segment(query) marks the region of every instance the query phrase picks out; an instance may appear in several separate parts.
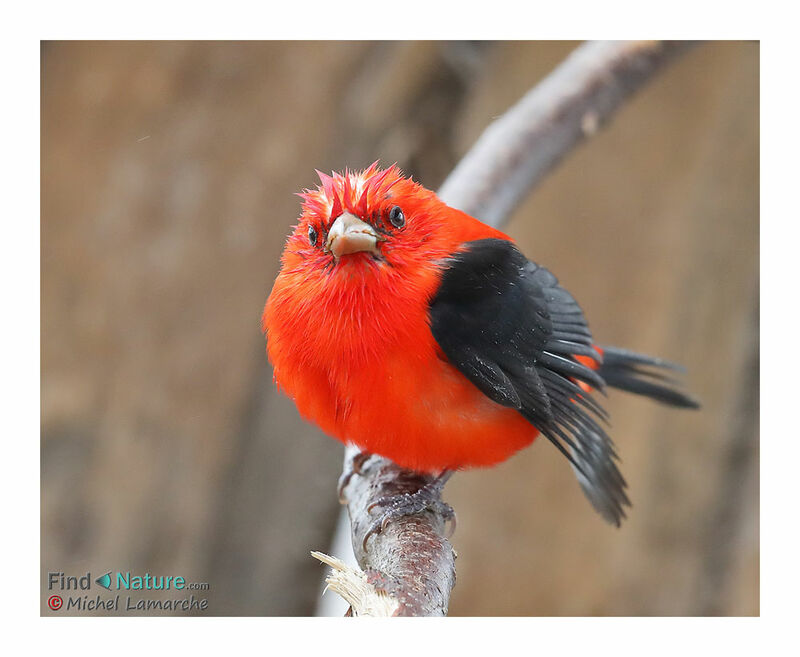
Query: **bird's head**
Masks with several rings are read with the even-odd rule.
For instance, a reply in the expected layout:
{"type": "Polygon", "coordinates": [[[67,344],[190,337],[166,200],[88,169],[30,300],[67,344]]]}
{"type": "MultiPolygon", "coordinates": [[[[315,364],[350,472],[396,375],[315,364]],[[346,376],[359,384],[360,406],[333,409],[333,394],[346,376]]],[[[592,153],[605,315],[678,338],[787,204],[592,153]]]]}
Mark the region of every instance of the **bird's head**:
{"type": "Polygon", "coordinates": [[[447,253],[446,207],[434,194],[409,178],[404,177],[396,166],[379,170],[377,162],[362,171],[327,174],[318,171],[320,183],[315,190],[305,190],[299,194],[303,200],[301,217],[288,241],[284,257],[284,265],[325,272],[329,275],[346,271],[348,276],[359,271],[415,268],[447,253]]]}

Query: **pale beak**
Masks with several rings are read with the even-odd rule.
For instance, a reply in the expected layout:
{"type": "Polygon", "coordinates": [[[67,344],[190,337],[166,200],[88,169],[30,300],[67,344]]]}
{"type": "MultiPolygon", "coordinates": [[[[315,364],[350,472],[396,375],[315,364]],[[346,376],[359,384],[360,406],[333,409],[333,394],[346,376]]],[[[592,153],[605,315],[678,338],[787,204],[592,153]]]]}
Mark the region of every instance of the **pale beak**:
{"type": "Polygon", "coordinates": [[[368,251],[376,254],[380,253],[377,248],[378,236],[375,230],[368,224],[352,214],[345,212],[335,220],[329,231],[325,249],[334,255],[337,259],[344,255],[368,251]]]}

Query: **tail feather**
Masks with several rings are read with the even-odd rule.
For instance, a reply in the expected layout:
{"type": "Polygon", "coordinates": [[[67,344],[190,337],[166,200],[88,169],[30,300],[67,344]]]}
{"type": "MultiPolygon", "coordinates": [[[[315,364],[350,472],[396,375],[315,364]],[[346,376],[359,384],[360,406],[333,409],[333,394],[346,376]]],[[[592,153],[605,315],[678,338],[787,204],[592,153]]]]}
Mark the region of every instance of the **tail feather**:
{"type": "Polygon", "coordinates": [[[608,386],[646,396],[665,404],[687,408],[700,408],[699,402],[691,396],[678,388],[679,382],[674,378],[666,375],[657,369],[650,370],[645,367],[678,372],[686,371],[681,366],[659,358],[651,357],[620,348],[602,346],[603,360],[598,372],[608,386]]]}

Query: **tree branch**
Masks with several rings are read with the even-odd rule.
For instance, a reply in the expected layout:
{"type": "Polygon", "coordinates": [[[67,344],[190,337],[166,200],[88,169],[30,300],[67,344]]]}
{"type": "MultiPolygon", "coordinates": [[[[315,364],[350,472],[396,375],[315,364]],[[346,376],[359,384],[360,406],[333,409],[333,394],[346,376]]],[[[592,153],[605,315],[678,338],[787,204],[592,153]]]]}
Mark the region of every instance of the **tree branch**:
{"type": "Polygon", "coordinates": [[[694,42],[644,41],[599,41],[582,44],[557,68],[496,121],[489,126],[444,182],[438,193],[443,201],[496,227],[502,225],[520,202],[564,156],[606,124],[625,99],[651,79],[666,63],[692,46],[694,42]]]}
{"type": "MultiPolygon", "coordinates": [[[[455,583],[455,553],[445,535],[446,521],[438,514],[431,512],[394,519],[379,533],[374,533],[365,541],[368,532],[376,517],[367,510],[379,499],[417,491],[436,477],[404,469],[385,458],[373,455],[363,462],[359,449],[349,445],[345,451],[345,461],[342,478],[348,483],[342,488],[350,518],[353,549],[358,563],[365,571],[367,581],[399,602],[394,615],[407,616],[446,616],[450,593],[455,583]]],[[[355,615],[359,615],[359,609],[352,608],[355,615]]]]}
{"type": "MultiPolygon", "coordinates": [[[[572,149],[603,126],[625,99],[646,82],[670,60],[692,44],[688,42],[587,42],[576,49],[561,65],[488,128],[452,172],[438,192],[442,200],[494,226],[501,225],[529,191],[572,149]]],[[[375,517],[367,510],[379,498],[416,491],[434,477],[405,470],[385,458],[373,456],[362,462],[357,447],[346,448],[342,491],[350,519],[353,548],[367,584],[397,602],[397,607],[370,604],[368,608],[359,608],[354,595],[349,597],[354,615],[382,613],[376,609],[392,609],[393,615],[445,615],[455,578],[455,554],[445,535],[445,520],[433,512],[393,519],[383,531],[364,539],[375,517]]]]}

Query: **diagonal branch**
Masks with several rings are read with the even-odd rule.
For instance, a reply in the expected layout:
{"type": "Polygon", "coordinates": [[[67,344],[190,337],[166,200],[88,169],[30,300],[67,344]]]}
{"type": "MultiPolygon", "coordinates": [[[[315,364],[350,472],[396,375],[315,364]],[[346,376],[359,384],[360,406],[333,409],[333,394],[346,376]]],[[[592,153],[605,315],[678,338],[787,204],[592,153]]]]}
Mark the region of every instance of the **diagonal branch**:
{"type": "MultiPolygon", "coordinates": [[[[629,42],[587,42],[576,49],[557,69],[486,129],[472,149],[462,159],[438,192],[443,201],[495,226],[503,224],[522,199],[567,154],[606,123],[626,98],[652,78],[664,65],[693,44],[686,42],[633,41],[629,42]]],[[[380,498],[415,491],[434,477],[404,470],[387,459],[375,455],[363,462],[356,447],[346,448],[342,491],[350,519],[353,548],[368,584],[398,602],[394,615],[446,615],[451,590],[455,583],[455,554],[445,535],[445,519],[433,512],[393,519],[383,531],[364,540],[374,518],[369,511],[370,505],[380,498]]],[[[353,608],[356,615],[365,611],[353,608]]]]}
{"type": "Polygon", "coordinates": [[[489,126],[444,182],[438,193],[443,201],[496,227],[505,223],[514,209],[562,158],[607,123],[613,114],[628,97],[646,83],[669,61],[692,46],[694,42],[646,41],[599,41],[582,44],[557,68],[496,121],[489,126]]]}

